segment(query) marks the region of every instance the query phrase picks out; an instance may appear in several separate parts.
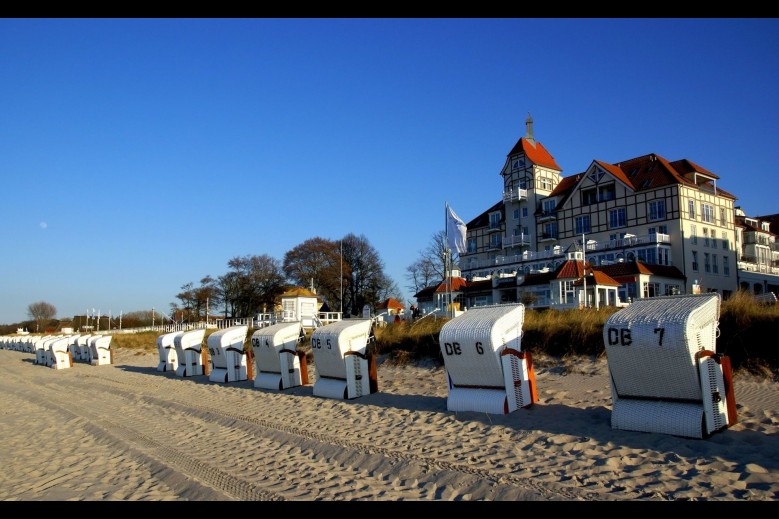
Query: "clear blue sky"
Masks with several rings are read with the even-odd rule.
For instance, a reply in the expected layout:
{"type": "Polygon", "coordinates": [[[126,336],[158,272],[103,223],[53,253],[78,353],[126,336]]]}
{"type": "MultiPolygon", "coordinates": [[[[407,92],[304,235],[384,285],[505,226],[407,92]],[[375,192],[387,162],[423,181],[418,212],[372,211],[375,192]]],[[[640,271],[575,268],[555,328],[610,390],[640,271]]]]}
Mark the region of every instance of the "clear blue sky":
{"type": "Polygon", "coordinates": [[[534,136],[551,152],[567,177],[582,171],[595,159],[613,163],[653,152],[671,160],[687,158],[720,176],[720,186],[738,196],[738,204],[751,216],[779,213],[779,104],[779,19],[1,19],[0,24],[0,169],[3,189],[0,270],[0,324],[26,321],[28,304],[43,300],[55,305],[60,319],[98,308],[103,314],[155,309],[168,312],[183,284],[226,273],[229,258],[264,253],[281,260],[287,251],[312,237],[337,240],[349,233],[365,236],[383,259],[387,273],[410,299],[406,269],[444,226],[447,201],[466,223],[499,200],[503,188],[499,173],[508,152],[524,132],[528,112],[534,119],[534,136]]]}

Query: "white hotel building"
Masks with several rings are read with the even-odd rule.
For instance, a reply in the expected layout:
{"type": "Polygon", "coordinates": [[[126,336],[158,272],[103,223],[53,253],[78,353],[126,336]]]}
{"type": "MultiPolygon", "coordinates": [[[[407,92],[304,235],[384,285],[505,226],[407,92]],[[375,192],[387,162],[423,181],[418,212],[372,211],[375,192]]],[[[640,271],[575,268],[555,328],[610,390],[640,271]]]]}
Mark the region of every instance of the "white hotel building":
{"type": "Polygon", "coordinates": [[[532,307],[563,307],[613,305],[644,297],[680,293],[717,292],[726,298],[740,287],[737,270],[745,258],[736,239],[743,223],[736,220],[735,196],[718,185],[719,176],[686,159],[670,161],[654,153],[614,163],[593,160],[584,172],[565,177],[551,154],[533,136],[532,120],[528,115],[525,134],[509,152],[500,174],[503,182],[501,200],[467,223],[467,252],[460,255],[459,267],[468,285],[456,296],[463,306],[521,301],[532,307]],[[586,277],[582,277],[583,260],[587,260],[586,277]]]}

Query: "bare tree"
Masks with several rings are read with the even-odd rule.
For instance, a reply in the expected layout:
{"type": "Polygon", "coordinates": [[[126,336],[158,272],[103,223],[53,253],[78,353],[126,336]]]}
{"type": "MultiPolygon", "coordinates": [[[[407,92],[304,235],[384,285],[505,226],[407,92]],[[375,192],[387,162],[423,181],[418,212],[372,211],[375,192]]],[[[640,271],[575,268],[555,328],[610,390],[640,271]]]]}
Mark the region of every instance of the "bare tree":
{"type": "Polygon", "coordinates": [[[219,278],[214,284],[215,290],[213,295],[224,303],[225,317],[249,317],[268,307],[272,309],[277,299],[283,292],[286,287],[285,277],[279,260],[266,255],[253,256],[233,257],[228,262],[229,272],[219,278]]]}
{"type": "Polygon", "coordinates": [[[388,293],[397,292],[396,284],[384,273],[384,265],[378,253],[365,236],[357,236],[350,233],[343,238],[344,284],[344,311],[355,315],[359,315],[364,305],[368,304],[372,306],[382,301],[388,293]]]}
{"type": "Polygon", "coordinates": [[[208,275],[200,280],[200,287],[195,287],[192,281],[181,286],[182,291],[175,296],[181,301],[181,307],[175,303],[171,303],[171,314],[174,320],[180,320],[197,321],[204,317],[208,309],[214,307],[218,307],[221,303],[221,298],[218,281],[208,275]]]}
{"type": "MultiPolygon", "coordinates": [[[[340,308],[341,304],[341,273],[342,259],[340,242],[317,237],[305,241],[287,252],[284,257],[283,268],[286,275],[291,282],[300,286],[307,287],[313,283],[318,295],[322,297],[333,310],[340,308]]],[[[343,262],[344,288],[350,275],[349,265],[343,262]]]]}
{"type": "Polygon", "coordinates": [[[384,265],[378,253],[368,241],[366,237],[348,234],[342,240],[336,241],[319,238],[310,239],[292,249],[285,255],[284,270],[290,280],[301,286],[308,286],[312,281],[318,293],[330,306],[333,311],[343,308],[344,314],[359,315],[364,304],[374,305],[390,295],[397,297],[397,285],[384,273],[384,265]]]}
{"type": "MultiPolygon", "coordinates": [[[[424,250],[419,253],[419,258],[406,269],[407,274],[407,278],[412,284],[408,286],[416,293],[429,286],[439,283],[444,280],[446,269],[446,254],[448,246],[446,236],[446,232],[442,230],[435,233],[431,236],[431,240],[429,244],[424,250]]],[[[455,251],[451,251],[453,265],[459,264],[459,256],[455,251]]]]}
{"type": "Polygon", "coordinates": [[[36,321],[36,332],[40,332],[40,322],[52,320],[56,315],[57,311],[55,307],[49,303],[44,301],[39,301],[28,305],[28,316],[32,319],[36,321]]]}

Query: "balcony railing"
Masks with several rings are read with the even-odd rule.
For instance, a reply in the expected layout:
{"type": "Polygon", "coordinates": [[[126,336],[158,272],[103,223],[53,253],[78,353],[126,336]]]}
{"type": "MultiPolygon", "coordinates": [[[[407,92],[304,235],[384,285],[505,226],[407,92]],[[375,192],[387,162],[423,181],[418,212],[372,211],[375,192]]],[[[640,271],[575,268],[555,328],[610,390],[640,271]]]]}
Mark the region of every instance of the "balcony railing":
{"type": "Polygon", "coordinates": [[[517,235],[505,236],[503,238],[503,248],[506,248],[514,246],[530,246],[530,236],[525,234],[521,234],[517,235]]]}
{"type": "Polygon", "coordinates": [[[759,245],[770,246],[774,245],[769,238],[763,235],[755,236],[756,232],[752,232],[744,234],[744,244],[755,244],[759,245]]]}
{"type": "Polygon", "coordinates": [[[536,215],[536,218],[538,222],[542,222],[556,219],[557,215],[556,212],[552,211],[544,211],[536,215]]]}
{"type": "MultiPolygon", "coordinates": [[[[520,254],[508,256],[501,256],[488,260],[472,260],[462,264],[464,271],[515,264],[561,257],[565,255],[562,246],[558,245],[549,251],[525,251],[520,254]]],[[[594,253],[612,250],[622,250],[635,247],[656,244],[671,244],[670,236],[666,234],[655,233],[641,236],[627,235],[624,238],[599,242],[588,240],[585,247],[585,251],[587,255],[594,253]]],[[[544,233],[539,237],[539,241],[553,241],[557,239],[557,234],[544,233]]],[[[504,237],[504,248],[512,238],[521,240],[521,236],[504,237]]],[[[493,250],[498,247],[491,243],[486,249],[493,250]]],[[[526,239],[530,237],[525,235],[526,239]]]]}
{"type": "Polygon", "coordinates": [[[520,188],[514,188],[509,191],[504,191],[503,195],[503,199],[504,203],[521,201],[527,199],[527,190],[520,188]]]}

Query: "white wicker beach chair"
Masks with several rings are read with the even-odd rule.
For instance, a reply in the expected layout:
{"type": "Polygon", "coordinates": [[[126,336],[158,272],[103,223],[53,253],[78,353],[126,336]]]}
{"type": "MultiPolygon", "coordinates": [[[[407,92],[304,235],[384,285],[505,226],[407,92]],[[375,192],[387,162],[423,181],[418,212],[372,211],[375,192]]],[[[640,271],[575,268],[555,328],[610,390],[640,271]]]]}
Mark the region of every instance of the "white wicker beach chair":
{"type": "Polygon", "coordinates": [[[58,338],[59,336],[46,335],[42,337],[34,343],[35,353],[36,357],[35,364],[48,366],[49,364],[50,354],[48,350],[48,344],[52,341],[58,338]]]}
{"type": "Polygon", "coordinates": [[[157,371],[164,372],[175,372],[179,365],[177,352],[175,346],[175,337],[183,334],[183,331],[164,333],[158,337],[156,342],[159,355],[159,362],[157,367],[157,371]]]}
{"type": "Polygon", "coordinates": [[[89,342],[90,348],[90,364],[94,366],[101,365],[109,365],[113,363],[113,353],[110,347],[111,345],[112,335],[101,335],[96,337],[91,338],[89,342]]]}
{"type": "Polygon", "coordinates": [[[305,339],[305,331],[301,322],[283,322],[263,328],[253,333],[251,340],[256,368],[256,374],[254,378],[254,387],[259,388],[280,390],[308,384],[308,373],[305,352],[297,350],[297,345],[305,339]]]}
{"type": "Polygon", "coordinates": [[[522,328],[524,321],[524,304],[518,303],[474,307],[447,322],[439,332],[439,340],[448,379],[449,391],[446,408],[451,411],[476,411],[494,414],[507,414],[521,408],[529,407],[538,400],[535,377],[530,353],[521,351],[522,328]]]}
{"type": "Polygon", "coordinates": [[[209,364],[207,357],[207,348],[203,348],[202,344],[205,333],[205,329],[189,330],[174,337],[174,344],[179,365],[175,371],[176,376],[187,377],[208,374],[209,364]]]}
{"type": "Polygon", "coordinates": [[[42,338],[41,336],[37,336],[19,337],[15,345],[15,350],[30,353],[35,353],[36,348],[35,343],[42,338]]]}
{"type": "Polygon", "coordinates": [[[242,381],[253,377],[253,363],[244,347],[249,328],[244,324],[223,329],[213,333],[207,338],[208,350],[212,365],[209,380],[215,382],[223,382],[242,381]]]}
{"type": "Polygon", "coordinates": [[[70,336],[64,336],[48,343],[49,358],[50,360],[49,367],[56,369],[66,369],[72,367],[73,363],[72,354],[70,348],[74,341],[74,339],[70,336]]]}
{"type": "Polygon", "coordinates": [[[91,362],[91,351],[89,347],[89,340],[94,336],[91,334],[87,334],[83,335],[80,335],[77,340],[78,352],[78,356],[74,356],[74,361],[76,360],[83,361],[89,363],[91,362]]]}
{"type": "Polygon", "coordinates": [[[68,346],[70,354],[71,362],[77,361],[80,356],[80,349],[78,345],[78,341],[81,335],[77,333],[70,336],[70,342],[68,346]]]}
{"type": "Polygon", "coordinates": [[[352,399],[379,391],[375,357],[367,352],[368,344],[374,340],[372,319],[348,319],[328,324],[313,331],[311,338],[311,343],[316,373],[316,380],[313,387],[313,394],[317,396],[341,399],[352,399]]]}
{"type": "Polygon", "coordinates": [[[717,293],[659,297],[640,299],[613,314],[604,325],[603,334],[611,381],[612,402],[611,428],[645,432],[653,432],[693,438],[702,438],[736,423],[736,409],[729,357],[716,353],[716,342],[721,298],[717,293]]]}

